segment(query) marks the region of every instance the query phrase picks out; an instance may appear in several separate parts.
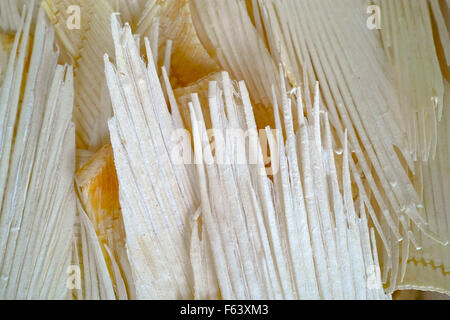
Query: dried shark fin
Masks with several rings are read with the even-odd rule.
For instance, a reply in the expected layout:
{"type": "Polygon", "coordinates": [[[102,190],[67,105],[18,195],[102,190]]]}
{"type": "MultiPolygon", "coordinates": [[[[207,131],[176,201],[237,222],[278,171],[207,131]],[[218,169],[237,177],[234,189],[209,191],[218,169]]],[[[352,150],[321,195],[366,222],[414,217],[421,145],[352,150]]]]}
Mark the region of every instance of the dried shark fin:
{"type": "Polygon", "coordinates": [[[23,4],[41,5],[33,0],[4,0],[0,5],[0,239],[0,298],[156,299],[390,299],[392,290],[409,288],[449,293],[448,215],[449,205],[444,193],[448,188],[449,121],[442,82],[448,75],[448,0],[387,3],[383,0],[374,2],[382,5],[388,28],[380,32],[366,28],[367,0],[341,0],[338,7],[333,0],[310,1],[306,0],[151,0],[44,0],[42,6],[53,24],[48,26],[41,9],[33,36],[36,14],[27,5],[22,12],[23,4]],[[81,289],[69,290],[70,266],[81,268],[81,289]],[[411,61],[395,56],[407,47],[415,48],[411,61]],[[413,75],[396,90],[393,79],[404,74],[413,75]],[[128,24],[122,28],[114,11],[120,11],[128,24]],[[73,171],[80,167],[76,174],[77,195],[73,189],[73,171]],[[54,31],[62,51],[55,52],[54,31]],[[71,68],[56,63],[74,63],[75,80],[71,68]],[[394,29],[406,35],[400,39],[391,33],[394,29]],[[75,23],[78,8],[81,15],[80,26],[75,23]],[[75,129],[71,122],[73,100],[75,129]],[[15,38],[4,31],[17,31],[15,38]],[[410,29],[418,36],[410,40],[410,29]],[[432,99],[422,104],[432,91],[432,99]]]}
{"type": "Polygon", "coordinates": [[[116,67],[105,57],[105,70],[115,115],[109,122],[112,143],[119,184],[119,196],[125,228],[128,254],[135,283],[137,298],[161,299],[193,298],[193,279],[189,257],[190,227],[190,218],[198,207],[198,200],[184,164],[177,164],[171,153],[173,145],[172,139],[176,128],[169,112],[154,64],[149,41],[145,40],[148,62],[148,67],[140,56],[140,51],[128,25],[120,27],[117,17],[113,14],[111,24],[115,47],[116,67]]]}
{"type": "Polygon", "coordinates": [[[52,28],[47,22],[43,11],[39,10],[36,26],[31,40],[30,29],[33,10],[28,6],[23,12],[22,19],[10,54],[7,68],[0,92],[0,250],[0,299],[64,299],[67,295],[67,269],[71,260],[71,246],[76,207],[73,179],[75,164],[75,137],[74,126],[71,120],[74,96],[73,85],[73,73],[71,68],[57,65],[58,53],[54,51],[54,33],[52,28]],[[25,64],[25,59],[29,59],[29,64],[25,64]]]}
{"type": "MultiPolygon", "coordinates": [[[[360,209],[360,218],[356,214],[350,183],[347,146],[345,142],[343,192],[339,187],[337,174],[334,165],[334,153],[331,147],[331,130],[320,115],[318,89],[315,94],[314,114],[304,119],[302,98],[292,99],[285,94],[281,96],[283,118],[280,117],[275,94],[274,107],[276,129],[275,133],[267,127],[266,143],[270,146],[272,181],[267,174],[250,98],[244,82],[239,82],[239,95],[233,94],[229,77],[225,72],[221,82],[209,82],[209,104],[211,121],[214,132],[214,146],[209,142],[204,118],[198,97],[193,94],[190,106],[195,155],[201,196],[201,209],[202,225],[210,243],[221,294],[224,299],[386,299],[391,297],[384,293],[379,270],[374,240],[370,234],[364,209],[360,209]],[[300,129],[294,133],[293,118],[296,113],[300,129]],[[230,137],[230,132],[242,132],[244,139],[230,137]],[[326,127],[325,135],[320,134],[322,125],[326,127]],[[286,133],[286,144],[281,133],[283,129],[286,133]]],[[[284,79],[278,85],[285,88],[284,79]]]]}

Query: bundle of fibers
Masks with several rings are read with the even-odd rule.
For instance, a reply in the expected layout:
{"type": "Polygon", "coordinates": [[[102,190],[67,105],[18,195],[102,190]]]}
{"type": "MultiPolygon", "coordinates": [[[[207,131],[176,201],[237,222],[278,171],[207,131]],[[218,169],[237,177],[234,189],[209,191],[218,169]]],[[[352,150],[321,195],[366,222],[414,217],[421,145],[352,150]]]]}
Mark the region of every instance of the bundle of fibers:
{"type": "MultiPolygon", "coordinates": [[[[445,245],[448,241],[427,219],[423,211],[419,190],[414,185],[415,180],[410,173],[414,173],[414,156],[408,147],[411,136],[404,124],[410,115],[402,112],[401,96],[395,87],[389,58],[386,54],[378,31],[367,28],[367,1],[349,0],[340,1],[337,7],[333,1],[258,1],[265,32],[261,34],[267,39],[271,53],[286,67],[291,82],[313,85],[315,74],[321,84],[321,94],[338,142],[343,145],[344,130],[347,129],[352,155],[350,165],[358,196],[365,202],[372,220],[383,243],[383,280],[390,283],[389,290],[393,291],[404,276],[410,245],[418,250],[423,246],[419,240],[425,237],[433,239],[436,244],[445,245]],[[412,232],[413,228],[420,229],[420,237],[416,232],[412,232]]],[[[425,63],[432,65],[437,61],[429,59],[419,51],[425,63]]],[[[415,38],[415,32],[410,32],[409,37],[415,38]]],[[[399,59],[409,55],[405,52],[399,59]]],[[[410,92],[410,96],[414,97],[415,92],[410,92]]],[[[400,78],[404,75],[397,73],[400,78]]]]}
{"type": "Polygon", "coordinates": [[[2,66],[5,70],[0,89],[0,264],[0,299],[62,299],[66,297],[67,291],[66,283],[68,266],[71,260],[71,245],[76,209],[75,195],[73,185],[75,162],[75,139],[74,126],[71,120],[74,95],[73,90],[73,75],[71,67],[58,65],[58,52],[54,50],[54,28],[47,22],[43,10],[39,11],[35,29],[31,31],[33,7],[24,8],[9,55],[7,65],[2,66]]]}
{"type": "Polygon", "coordinates": [[[301,96],[301,90],[297,88],[297,97],[288,98],[284,85],[284,74],[280,86],[282,90],[281,102],[282,124],[276,99],[274,105],[276,127],[275,134],[267,126],[266,130],[271,156],[271,178],[267,175],[249,95],[244,83],[240,82],[236,95],[226,72],[220,85],[211,81],[209,91],[209,106],[214,130],[226,139],[221,153],[216,139],[213,157],[211,144],[201,144],[207,134],[198,102],[194,95],[191,107],[195,153],[202,201],[202,224],[205,230],[205,238],[210,242],[220,288],[223,298],[230,299],[387,299],[381,283],[373,230],[369,231],[364,204],[360,201],[357,215],[351,192],[347,143],[344,147],[342,175],[338,178],[327,115],[320,116],[318,86],[314,96],[314,112],[308,119],[304,118],[304,103],[301,96]],[[228,136],[232,129],[240,129],[249,135],[249,143],[228,136]],[[228,150],[245,150],[245,162],[236,162],[236,154],[228,150]],[[298,117],[298,128],[294,133],[293,116],[298,117]],[[286,134],[286,143],[281,135],[284,130],[286,134]],[[213,164],[207,160],[215,157],[213,164]]]}
{"type": "Polygon", "coordinates": [[[128,254],[135,283],[137,298],[144,299],[186,299],[193,296],[192,272],[189,261],[189,218],[198,208],[198,196],[188,172],[189,168],[183,165],[176,165],[171,158],[172,143],[171,136],[176,129],[166,104],[151,53],[149,41],[145,39],[145,46],[149,63],[147,67],[140,57],[140,49],[129,27],[120,28],[116,17],[112,16],[112,31],[115,47],[116,67],[105,57],[105,70],[115,116],[109,122],[110,132],[119,184],[119,196],[125,228],[128,254]]]}
{"type": "Polygon", "coordinates": [[[19,8],[15,2],[14,4],[14,0],[9,0],[0,2],[0,26],[3,31],[17,31],[20,25],[20,15],[19,8]]]}
{"type": "Polygon", "coordinates": [[[432,230],[426,229],[423,219],[416,208],[419,198],[407,173],[413,162],[403,150],[405,134],[398,122],[398,112],[392,112],[399,104],[384,64],[387,60],[375,34],[366,28],[363,2],[356,0],[341,1],[339,7],[332,1],[253,1],[254,11],[247,13],[245,2],[236,0],[224,2],[216,1],[192,0],[191,7],[196,8],[197,23],[210,28],[198,28],[200,40],[213,47],[223,67],[250,84],[250,92],[255,102],[267,100],[271,95],[271,85],[276,83],[277,73],[276,63],[283,65],[293,88],[300,84],[313,88],[316,74],[321,86],[322,105],[328,111],[335,140],[343,147],[345,129],[347,129],[350,149],[352,153],[350,160],[351,173],[358,188],[358,195],[365,203],[384,245],[386,262],[390,269],[398,264],[391,247],[405,237],[411,221],[432,235],[432,230]],[[229,32],[228,25],[239,26],[246,32],[229,32]],[[250,14],[264,27],[253,26],[250,14]],[[264,86],[256,85],[264,80],[264,86]],[[407,163],[406,169],[400,159],[407,163]],[[404,216],[405,222],[398,215],[404,216]]]}
{"type": "MultiPolygon", "coordinates": [[[[321,11],[319,7],[307,8],[308,3],[292,2],[283,4],[274,2],[253,2],[252,23],[245,13],[243,2],[209,3],[191,1],[191,10],[200,40],[222,67],[230,71],[239,78],[243,78],[251,82],[263,79],[272,79],[264,83],[273,83],[276,78],[274,64],[270,58],[263,58],[267,63],[254,63],[259,60],[242,60],[241,58],[252,56],[267,55],[264,42],[270,43],[268,47],[273,58],[284,65],[292,85],[308,78],[306,82],[310,84],[315,80],[310,76],[319,72],[319,79],[326,82],[322,91],[326,101],[324,105],[330,111],[334,132],[343,146],[343,128],[355,128],[350,133],[354,144],[361,145],[356,160],[352,156],[350,164],[360,197],[364,200],[374,224],[377,227],[383,243],[384,282],[390,272],[390,291],[395,290],[399,282],[404,279],[410,249],[419,250],[423,246],[419,240],[433,238],[431,242],[441,246],[446,243],[445,235],[435,233],[437,226],[430,227],[420,211],[422,204],[416,189],[412,189],[412,182],[408,174],[413,165],[406,147],[406,133],[400,122],[399,103],[387,67],[387,60],[384,56],[377,34],[365,28],[366,19],[363,14],[353,14],[360,19],[344,23],[342,19],[337,19],[333,28],[344,30],[339,33],[347,36],[342,41],[353,41],[354,37],[367,40],[367,50],[353,50],[350,58],[350,51],[343,51],[341,62],[335,65],[361,66],[369,55],[378,63],[367,65],[372,71],[361,68],[352,67],[352,72],[357,72],[360,76],[351,81],[342,70],[336,69],[339,75],[349,82],[347,87],[331,83],[329,88],[330,72],[321,73],[321,64],[325,63],[325,70],[331,70],[321,52],[320,45],[324,46],[327,40],[320,37],[310,38],[322,41],[317,47],[308,45],[314,41],[302,41],[301,25],[290,19],[296,16],[290,12],[305,12],[328,14],[334,17],[339,13],[349,16],[353,13],[363,13],[365,8],[362,2],[348,1],[339,9],[332,5],[316,4],[327,9],[321,11]],[[372,94],[373,104],[370,108],[360,92],[361,76],[367,84],[373,84],[375,78],[379,83],[379,95],[372,94]],[[277,27],[277,21],[271,20],[267,10],[272,5],[277,9],[277,15],[272,15],[272,19],[287,14],[281,27],[277,27]],[[246,41],[239,37],[240,32],[229,32],[222,26],[239,26],[245,31],[246,41]],[[352,99],[344,92],[342,100],[347,103],[335,105],[342,91],[349,90],[353,95],[352,99]],[[280,45],[276,32],[280,32],[286,41],[286,46],[280,45]],[[377,140],[375,132],[389,132],[393,135],[384,135],[382,140],[377,140]],[[264,28],[258,20],[258,7],[262,7],[261,16],[264,22],[264,28]],[[285,53],[297,60],[289,64],[285,53]],[[363,30],[364,36],[352,30],[363,30]],[[367,141],[372,141],[373,147],[367,146],[367,141]],[[238,72],[243,68],[247,68],[247,72],[238,72]],[[422,230],[413,233],[412,228],[422,230]],[[249,48],[254,54],[247,54],[249,48]],[[385,108],[377,111],[383,104],[385,108]],[[368,75],[377,75],[369,79],[368,75]],[[370,119],[380,118],[376,122],[370,119]],[[397,240],[403,240],[399,246],[397,240]],[[232,13],[239,11],[239,16],[232,13]],[[315,57],[309,52],[316,52],[315,57]],[[294,6],[305,6],[298,9],[294,6]],[[204,25],[211,27],[205,30],[204,25]],[[258,33],[263,36],[258,39],[258,33]],[[424,231],[428,236],[423,236],[424,231]]],[[[266,86],[265,93],[260,95],[256,89],[250,91],[253,100],[258,101],[258,96],[264,96],[267,104],[269,94],[266,86]]],[[[308,14],[305,13],[300,23],[309,23],[308,14]]],[[[338,53],[348,46],[334,47],[338,53]]],[[[322,18],[323,24],[331,19],[322,18]]],[[[315,30],[312,26],[308,30],[315,30]]]]}
{"type": "MultiPolygon", "coordinates": [[[[287,139],[286,146],[281,136],[276,139],[269,129],[270,154],[281,161],[278,169],[276,160],[272,162],[273,182],[266,174],[259,141],[254,150],[258,160],[255,165],[235,163],[235,159],[216,159],[217,164],[204,161],[201,155],[211,158],[211,147],[200,137],[207,134],[198,97],[193,93],[190,106],[197,175],[196,187],[200,195],[201,204],[199,210],[195,192],[188,193],[192,181],[186,181],[188,166],[178,163],[171,152],[176,135],[175,122],[168,111],[153,62],[149,41],[145,39],[148,65],[139,57],[139,47],[128,26],[119,29],[118,21],[113,16],[112,25],[116,48],[116,70],[106,59],[106,72],[114,109],[114,116],[109,123],[119,182],[119,195],[127,236],[127,244],[138,298],[216,298],[233,299],[343,299],[387,298],[382,289],[373,232],[369,231],[363,203],[355,210],[351,189],[348,162],[348,150],[345,145],[341,186],[338,181],[328,121],[320,118],[318,90],[315,95],[314,121],[309,125],[303,114],[303,102],[300,96],[294,102],[284,93],[281,98],[284,124],[283,128],[275,102],[275,116],[278,132],[286,131],[287,139]],[[299,128],[294,135],[291,105],[295,107],[299,128]],[[327,129],[322,141],[321,125],[327,129]]],[[[239,84],[239,98],[235,95],[228,75],[224,72],[222,86],[210,81],[208,97],[212,129],[224,133],[233,129],[247,130],[253,134],[257,130],[249,96],[244,84],[239,84]]],[[[226,151],[245,148],[246,142],[226,143],[221,154],[216,140],[215,156],[231,157],[226,151]]],[[[192,150],[182,150],[188,157],[192,150]]]]}
{"type": "Polygon", "coordinates": [[[450,257],[448,243],[450,236],[449,232],[450,210],[449,204],[444,194],[450,180],[450,170],[447,159],[448,153],[448,121],[450,89],[448,85],[448,75],[450,40],[448,33],[448,22],[445,18],[450,14],[449,1],[382,1],[376,2],[380,7],[385,18],[381,33],[383,44],[396,78],[399,93],[402,119],[408,134],[408,149],[415,160],[413,180],[420,197],[421,209],[427,222],[437,233],[442,240],[439,244],[423,234],[413,225],[411,231],[415,238],[419,239],[420,247],[409,246],[409,255],[405,261],[403,277],[397,279],[397,287],[404,289],[432,290],[439,292],[449,292],[449,269],[450,257]]]}
{"type": "MultiPolygon", "coordinates": [[[[445,85],[444,108],[441,120],[438,124],[437,132],[438,142],[435,159],[424,162],[420,161],[416,164],[416,184],[423,187],[419,188],[424,210],[427,220],[439,233],[444,239],[450,239],[450,203],[445,190],[448,190],[450,182],[450,168],[448,160],[450,152],[450,130],[448,129],[450,124],[450,85],[448,81],[444,80],[445,85]]],[[[411,247],[404,279],[398,283],[398,287],[402,289],[413,289],[427,291],[432,291],[449,294],[450,290],[450,257],[448,245],[441,245],[430,239],[421,235],[420,231],[414,228],[412,230],[418,238],[422,236],[422,241],[423,247],[419,250],[411,247]]]]}
{"type": "MultiPolygon", "coordinates": [[[[376,2],[382,10],[381,14],[384,18],[384,26],[381,30],[384,48],[395,72],[400,99],[400,105],[405,118],[409,149],[415,159],[426,160],[435,158],[437,142],[437,122],[442,119],[444,90],[443,77],[440,68],[432,27],[432,17],[427,0],[413,1],[389,1],[381,0],[376,2]],[[403,58],[408,55],[408,59],[403,58]]],[[[436,12],[441,13],[438,1],[431,1],[436,12]]]]}
{"type": "Polygon", "coordinates": [[[72,273],[67,282],[68,295],[68,299],[81,300],[113,300],[117,298],[123,299],[125,292],[123,282],[117,286],[115,281],[120,280],[114,277],[117,275],[109,273],[108,262],[110,263],[112,255],[105,255],[102,250],[104,248],[100,242],[93,224],[78,198],[77,201],[77,213],[75,221],[72,244],[72,258],[71,265],[67,272],[72,273]]]}

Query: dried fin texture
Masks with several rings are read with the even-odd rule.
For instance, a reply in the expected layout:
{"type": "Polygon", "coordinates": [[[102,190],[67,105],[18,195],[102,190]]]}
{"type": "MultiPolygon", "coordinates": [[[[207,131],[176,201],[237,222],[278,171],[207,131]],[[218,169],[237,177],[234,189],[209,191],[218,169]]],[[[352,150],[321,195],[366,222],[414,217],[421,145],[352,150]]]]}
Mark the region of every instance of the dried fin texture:
{"type": "Polygon", "coordinates": [[[422,246],[421,250],[416,250],[413,247],[409,256],[404,279],[399,281],[398,285],[400,289],[410,289],[427,290],[450,294],[450,248],[448,242],[450,238],[450,201],[446,194],[450,187],[450,167],[449,163],[450,147],[450,85],[448,81],[444,80],[445,86],[445,94],[443,115],[441,120],[438,125],[438,142],[435,159],[417,163],[416,175],[416,179],[422,200],[425,214],[428,223],[437,229],[442,238],[447,240],[447,245],[442,245],[424,236],[415,228],[411,229],[417,238],[422,237],[422,246]]]}
{"type": "MultiPolygon", "coordinates": [[[[437,122],[441,119],[443,110],[443,98],[444,92],[443,79],[436,50],[432,27],[432,17],[427,0],[411,1],[406,0],[394,1],[379,0],[374,2],[380,6],[383,23],[381,30],[383,45],[394,71],[394,75],[400,98],[400,104],[408,139],[408,149],[414,159],[423,160],[433,159],[436,151],[437,139],[437,122]]],[[[439,1],[431,1],[435,7],[439,1]]],[[[442,12],[435,8],[435,13],[442,12]]]]}
{"type": "Polygon", "coordinates": [[[211,129],[211,120],[209,116],[208,93],[209,83],[212,81],[218,81],[221,75],[220,71],[209,75],[185,87],[174,89],[174,97],[175,97],[180,110],[180,114],[186,127],[192,132],[190,116],[190,112],[188,104],[191,102],[191,96],[193,93],[197,93],[205,116],[205,122],[207,129],[211,129]]]}
{"type": "Polygon", "coordinates": [[[409,244],[420,247],[418,240],[410,236],[411,226],[415,225],[429,236],[439,240],[436,230],[427,225],[420,209],[420,198],[409,175],[415,168],[408,147],[407,132],[404,127],[400,103],[389,68],[389,63],[377,32],[367,28],[367,2],[356,0],[348,0],[340,1],[337,7],[333,1],[282,1],[274,0],[267,2],[260,2],[263,20],[269,44],[273,55],[279,57],[287,69],[290,78],[296,83],[304,81],[306,85],[312,88],[316,75],[321,84],[321,94],[324,106],[329,113],[335,139],[342,147],[344,139],[344,129],[347,129],[349,145],[352,155],[349,159],[350,170],[360,199],[364,201],[371,219],[377,229],[383,244],[383,280],[396,284],[398,275],[401,279],[404,268],[400,269],[400,261],[407,261],[409,244]],[[404,240],[399,248],[398,241],[404,240]]]}
{"type": "Polygon", "coordinates": [[[33,38],[29,35],[33,9],[29,7],[24,10],[9,57],[8,64],[0,90],[0,271],[0,299],[64,299],[67,295],[67,268],[71,260],[71,245],[76,206],[73,184],[75,161],[75,133],[71,117],[73,105],[73,74],[71,68],[57,65],[58,53],[54,51],[54,31],[47,23],[44,12],[39,11],[33,38]]]}
{"type": "Polygon", "coordinates": [[[149,63],[147,67],[140,55],[139,48],[129,26],[120,27],[116,17],[112,16],[112,33],[115,45],[116,67],[105,57],[105,70],[115,115],[109,122],[112,143],[119,184],[119,196],[125,228],[128,254],[135,283],[137,298],[162,299],[193,298],[193,279],[189,257],[190,227],[191,217],[198,207],[198,197],[190,179],[187,166],[174,163],[171,154],[173,133],[177,129],[167,107],[151,53],[149,41],[145,39],[145,46],[149,63]]]}
{"type": "Polygon", "coordinates": [[[75,232],[73,241],[72,264],[80,268],[80,272],[79,287],[72,290],[72,299],[81,300],[111,300],[116,299],[116,288],[108,268],[106,260],[102,252],[102,248],[93,225],[86,213],[80,201],[77,201],[77,209],[78,209],[75,226],[75,232]]]}
{"type": "Polygon", "coordinates": [[[109,133],[107,125],[107,121],[112,114],[111,104],[106,84],[103,67],[103,54],[107,53],[112,59],[114,50],[110,28],[110,16],[113,11],[109,0],[45,0],[42,5],[55,28],[58,39],[67,55],[64,60],[74,65],[75,83],[75,104],[73,118],[76,125],[77,143],[78,148],[91,150],[95,152],[109,141],[109,133]],[[79,10],[80,20],[75,20],[78,12],[73,10],[79,10]],[[79,26],[75,25],[79,22],[79,26]]]}
{"type": "Polygon", "coordinates": [[[447,189],[450,180],[448,162],[448,139],[449,125],[448,118],[449,102],[444,100],[444,93],[448,96],[448,87],[444,88],[444,76],[448,65],[449,37],[444,16],[448,15],[448,2],[444,1],[387,1],[381,0],[376,2],[381,8],[382,14],[385,18],[381,31],[384,48],[388,56],[397,81],[398,91],[401,98],[401,112],[409,138],[408,149],[416,160],[413,179],[420,198],[421,207],[426,223],[438,234],[438,239],[431,239],[419,231],[413,224],[406,240],[417,239],[415,245],[408,246],[403,242],[400,250],[409,252],[406,259],[402,255],[401,272],[390,286],[406,289],[412,288],[449,293],[449,274],[450,252],[448,242],[450,238],[448,224],[450,208],[443,192],[447,189]]]}
{"type": "Polygon", "coordinates": [[[0,2],[0,29],[6,32],[16,32],[19,28],[21,24],[21,19],[20,8],[17,0],[6,0],[0,2]]]}
{"type": "MultiPolygon", "coordinates": [[[[210,55],[215,59],[222,69],[228,71],[233,79],[244,80],[248,86],[252,101],[255,103],[255,113],[258,126],[262,128],[268,125],[273,125],[273,116],[270,109],[272,90],[272,85],[277,84],[278,66],[268,50],[262,36],[254,26],[246,8],[246,1],[238,0],[223,1],[217,0],[190,0],[190,5],[192,17],[199,39],[210,55]]],[[[276,87],[277,93],[280,88],[276,87]]]]}
{"type": "Polygon", "coordinates": [[[444,191],[449,189],[449,84],[445,103],[443,78],[447,77],[450,57],[448,34],[449,1],[375,1],[382,6],[385,27],[381,34],[366,27],[367,1],[306,0],[163,0],[44,0],[43,8],[54,25],[63,52],[54,53],[54,32],[39,12],[34,40],[28,35],[35,16],[29,8],[20,16],[22,3],[38,4],[29,0],[0,1],[0,30],[17,31],[16,38],[0,33],[0,298],[64,298],[67,294],[67,267],[69,263],[82,267],[82,289],[71,291],[74,299],[124,299],[129,298],[182,299],[390,299],[381,287],[384,281],[388,291],[411,288],[449,293],[449,203],[444,191]],[[248,141],[225,140],[222,154],[217,140],[205,138],[212,128],[215,133],[246,132],[248,141]],[[121,28],[112,11],[118,10],[145,39],[148,66],[141,57],[140,37],[131,33],[130,25],[121,28]],[[193,149],[187,127],[193,134],[196,166],[176,162],[174,149],[191,158],[193,149]],[[69,29],[75,5],[81,9],[80,30],[69,29]],[[373,224],[378,231],[383,272],[381,278],[373,224]],[[71,120],[74,92],[75,85],[76,163],[74,152],[75,133],[71,120]],[[70,68],[57,66],[58,59],[75,64],[75,81],[70,68]],[[256,130],[269,124],[264,141],[260,145],[256,130]],[[234,83],[219,68],[227,69],[234,79],[244,79],[248,86],[234,83]],[[81,168],[77,173],[78,203],[73,188],[74,166],[81,168]],[[271,156],[269,168],[263,152],[268,142],[271,156]],[[112,146],[93,154],[111,138],[112,146]],[[279,79],[278,63],[284,71],[279,79]]]}
{"type": "MultiPolygon", "coordinates": [[[[303,102],[300,89],[295,100],[285,93],[281,95],[283,117],[281,121],[276,99],[274,105],[276,130],[267,129],[264,143],[260,144],[254,115],[248,92],[243,82],[239,83],[238,93],[234,95],[231,81],[227,73],[223,73],[220,82],[211,82],[209,88],[209,105],[211,121],[214,131],[214,147],[209,143],[203,114],[197,95],[192,95],[190,106],[195,155],[201,196],[201,219],[211,250],[221,295],[225,299],[389,299],[382,288],[374,239],[369,230],[364,205],[355,210],[351,190],[347,143],[345,143],[342,180],[337,175],[328,120],[320,115],[318,89],[315,94],[314,113],[306,119],[303,114],[303,102]],[[269,142],[272,180],[267,174],[262,151],[269,142]],[[300,125],[294,133],[294,117],[300,125]],[[283,129],[286,133],[286,144],[282,135],[283,129]],[[325,134],[321,133],[322,126],[326,129],[325,134]],[[245,134],[240,139],[238,133],[245,134]]],[[[284,93],[284,79],[278,84],[284,93]]]]}
{"type": "MultiPolygon", "coordinates": [[[[108,145],[100,149],[82,168],[78,170],[76,176],[80,194],[80,199],[85,212],[91,221],[92,227],[98,239],[95,240],[101,248],[101,252],[108,268],[109,276],[113,281],[115,296],[120,299],[127,299],[134,296],[134,288],[125,245],[125,234],[119,201],[118,183],[114,163],[112,147],[108,145]]],[[[80,213],[81,218],[85,216],[80,213]]]]}
{"type": "Polygon", "coordinates": [[[162,65],[166,56],[167,42],[170,41],[173,45],[169,48],[171,52],[170,69],[166,68],[171,78],[171,82],[173,87],[185,86],[211,73],[219,71],[219,67],[215,60],[212,59],[200,42],[193,23],[188,0],[178,0],[154,1],[147,2],[138,25],[137,33],[141,35],[146,36],[152,41],[158,41],[153,51],[155,59],[159,60],[159,65],[162,65]],[[157,28],[157,37],[152,36],[157,28]]]}

